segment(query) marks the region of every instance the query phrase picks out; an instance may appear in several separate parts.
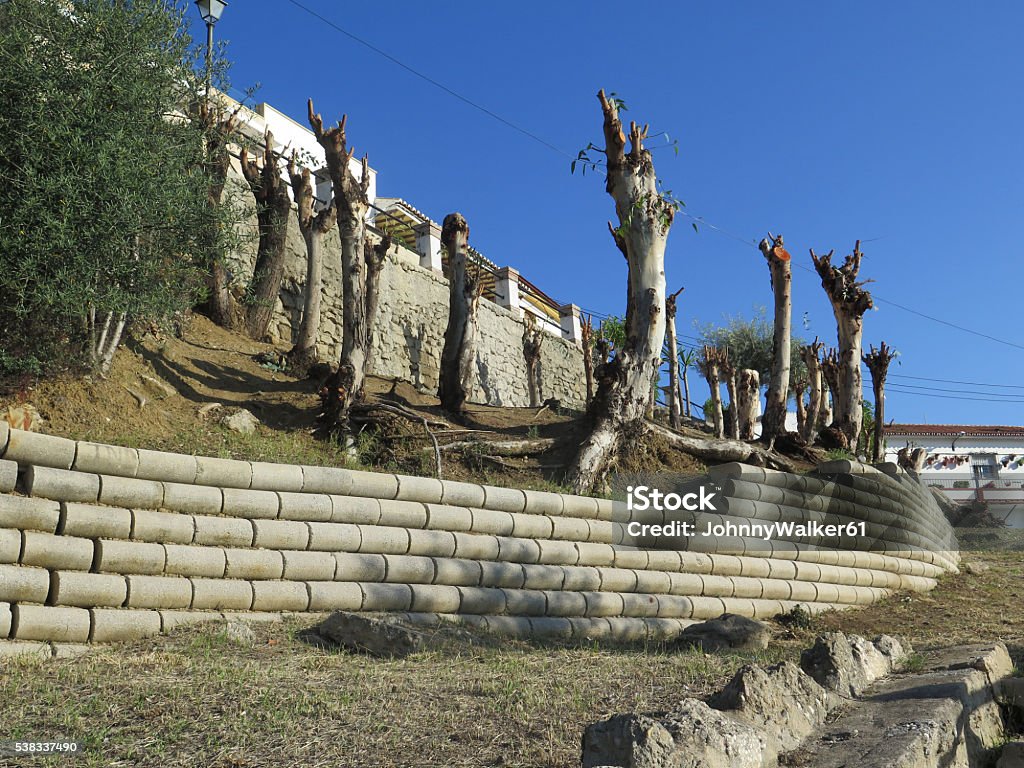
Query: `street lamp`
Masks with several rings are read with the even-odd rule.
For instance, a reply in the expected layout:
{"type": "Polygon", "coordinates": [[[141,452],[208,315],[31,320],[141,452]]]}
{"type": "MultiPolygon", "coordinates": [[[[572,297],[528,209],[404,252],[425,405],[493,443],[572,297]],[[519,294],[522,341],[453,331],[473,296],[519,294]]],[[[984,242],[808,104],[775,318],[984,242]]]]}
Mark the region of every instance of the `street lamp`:
{"type": "Polygon", "coordinates": [[[955,452],[956,441],[962,437],[966,436],[966,432],[961,430],[957,436],[952,439],[951,446],[951,452],[955,452]]]}
{"type": "Polygon", "coordinates": [[[206,98],[209,102],[211,84],[213,33],[213,28],[221,16],[228,3],[224,0],[194,0],[202,19],[206,23],[207,33],[206,58],[206,98]]]}

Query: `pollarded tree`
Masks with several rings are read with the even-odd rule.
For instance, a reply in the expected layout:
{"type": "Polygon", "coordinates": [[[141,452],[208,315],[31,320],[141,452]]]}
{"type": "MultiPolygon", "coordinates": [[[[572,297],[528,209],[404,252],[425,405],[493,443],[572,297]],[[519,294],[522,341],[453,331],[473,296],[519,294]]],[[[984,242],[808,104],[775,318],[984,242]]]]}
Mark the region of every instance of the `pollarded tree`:
{"type": "MultiPolygon", "coordinates": [[[[823,428],[833,428],[836,396],[839,385],[839,364],[837,351],[833,348],[824,348],[820,364],[823,382],[822,399],[819,424],[823,428]]],[[[838,437],[838,447],[849,447],[845,435],[841,430],[832,430],[834,443],[838,437]]]]}
{"type": "Polygon", "coordinates": [[[724,417],[720,392],[721,377],[720,366],[722,359],[722,352],[716,348],[705,345],[697,362],[697,367],[707,382],[710,391],[711,413],[713,424],[714,436],[719,439],[723,439],[725,435],[724,417]]]}
{"type": "Polygon", "coordinates": [[[813,342],[802,347],[800,353],[806,369],[809,393],[808,404],[801,431],[801,436],[808,445],[812,445],[817,438],[823,394],[823,384],[820,354],[824,345],[816,337],[813,342]]]}
{"type": "Polygon", "coordinates": [[[370,205],[368,194],[370,182],[368,160],[363,156],[359,178],[352,171],[353,152],[347,145],[346,129],[347,115],[336,126],[325,130],[321,116],[314,111],[312,99],[308,103],[308,119],[318,141],[323,148],[332,182],[341,246],[343,326],[341,359],[337,370],[326,386],[322,418],[323,428],[330,433],[344,436],[344,441],[349,444],[352,433],[349,417],[352,405],[362,399],[364,384],[372,354],[373,336],[372,332],[378,301],[379,276],[389,244],[386,239],[375,247],[366,240],[366,218],[370,205]]]}
{"type": "Polygon", "coordinates": [[[540,364],[544,330],[539,325],[535,316],[530,312],[526,312],[524,319],[523,350],[526,367],[529,398],[531,407],[539,407],[543,401],[540,364]]]}
{"type": "Polygon", "coordinates": [[[725,382],[727,391],[729,397],[728,416],[725,429],[725,437],[735,439],[740,437],[738,400],[738,371],[736,366],[730,358],[728,349],[720,350],[719,367],[720,373],[725,382]]]}
{"type": "Polygon", "coordinates": [[[594,397],[594,348],[595,342],[592,315],[584,315],[581,310],[580,316],[581,338],[586,389],[586,406],[588,409],[594,397]]]}
{"type": "Polygon", "coordinates": [[[445,216],[442,228],[442,242],[447,251],[449,259],[449,316],[444,338],[438,395],[443,407],[451,413],[463,412],[473,387],[476,371],[477,315],[480,297],[480,282],[477,275],[471,274],[468,268],[468,247],[469,227],[464,217],[457,212],[445,216]]]}
{"type": "Polygon", "coordinates": [[[883,341],[878,349],[871,345],[868,353],[863,355],[863,361],[867,366],[871,375],[874,400],[874,437],[872,455],[872,460],[876,462],[881,461],[884,454],[884,448],[885,384],[890,363],[899,354],[883,341]]]}
{"type": "Polygon", "coordinates": [[[852,254],[846,257],[842,266],[834,266],[831,262],[834,251],[819,257],[811,250],[811,257],[833,309],[837,325],[838,347],[838,389],[833,389],[833,424],[846,438],[850,450],[855,452],[863,420],[862,405],[862,375],[861,370],[863,314],[873,306],[872,295],[863,287],[868,281],[857,281],[863,255],[857,240],[852,254]]]}
{"type": "Polygon", "coordinates": [[[809,378],[805,377],[801,377],[793,380],[792,385],[796,408],[796,417],[797,433],[801,435],[805,432],[807,415],[807,404],[805,396],[810,385],[809,378]]]}
{"type": "Polygon", "coordinates": [[[301,377],[318,361],[316,343],[321,321],[323,250],[323,237],[336,225],[336,211],[333,199],[319,211],[315,211],[315,200],[309,168],[296,169],[297,158],[294,151],[288,163],[288,171],[297,209],[298,224],[306,246],[307,264],[303,313],[297,340],[288,354],[289,367],[294,374],[301,377]]]}
{"type": "Polygon", "coordinates": [[[645,415],[652,398],[652,383],[659,371],[665,332],[665,287],[664,258],[667,238],[679,203],[660,191],[651,154],[643,145],[649,128],[631,122],[628,140],[618,113],[621,103],[601,90],[598,95],[602,110],[605,146],[603,150],[607,192],[614,200],[619,226],[610,226],[615,243],[627,261],[628,270],[625,342],[613,360],[600,368],[598,389],[590,415],[590,432],[583,442],[567,474],[567,481],[577,494],[591,491],[602,481],[617,458],[626,436],[646,431],[645,415]]]}
{"type": "Polygon", "coordinates": [[[681,428],[681,417],[682,407],[681,398],[679,353],[676,326],[677,298],[684,289],[682,286],[678,291],[666,297],[666,320],[667,326],[666,349],[669,379],[667,391],[668,395],[671,426],[676,429],[681,428]]]}
{"type": "Polygon", "coordinates": [[[685,414],[688,418],[692,418],[691,409],[691,402],[688,378],[688,369],[695,364],[697,358],[695,349],[690,348],[680,351],[679,356],[681,367],[681,376],[683,391],[685,414]]]}
{"type": "Polygon", "coordinates": [[[742,440],[754,440],[754,431],[760,408],[760,383],[758,371],[751,369],[741,369],[736,376],[736,401],[730,403],[730,411],[735,411],[737,415],[737,437],[742,440]]]}
{"type": "Polygon", "coordinates": [[[259,246],[247,298],[246,320],[247,330],[252,338],[262,341],[266,335],[277,302],[284,273],[286,236],[291,208],[291,200],[279,166],[280,155],[273,150],[273,135],[269,131],[265,134],[262,167],[249,159],[247,148],[242,148],[240,156],[241,169],[254,197],[259,228],[259,246]]]}
{"type": "Polygon", "coordinates": [[[786,431],[785,425],[790,375],[792,343],[791,338],[791,262],[790,255],[783,246],[783,235],[773,236],[769,233],[769,238],[761,241],[760,248],[768,264],[774,296],[774,318],[771,367],[762,426],[761,439],[770,442],[786,431]]]}

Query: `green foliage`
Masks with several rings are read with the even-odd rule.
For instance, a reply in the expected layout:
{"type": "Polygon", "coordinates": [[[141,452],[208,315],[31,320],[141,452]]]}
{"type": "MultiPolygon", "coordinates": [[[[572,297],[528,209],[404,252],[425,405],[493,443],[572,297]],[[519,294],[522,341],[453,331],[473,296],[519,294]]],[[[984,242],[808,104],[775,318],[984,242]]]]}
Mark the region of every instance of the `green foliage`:
{"type": "MultiPolygon", "coordinates": [[[[764,307],[759,307],[749,320],[740,316],[727,316],[725,325],[706,324],[697,328],[702,343],[728,350],[730,360],[738,370],[746,368],[759,371],[762,386],[767,386],[771,369],[774,327],[764,307]]],[[[800,347],[807,343],[799,337],[791,337],[790,383],[806,375],[806,368],[799,354],[800,347]]]]}
{"type": "Polygon", "coordinates": [[[0,293],[5,299],[0,311],[1,367],[6,371],[49,369],[72,362],[84,350],[87,312],[112,313],[158,322],[192,305],[202,295],[204,267],[220,246],[219,233],[232,229],[217,218],[229,215],[229,207],[211,208],[207,203],[208,177],[204,163],[204,127],[184,117],[185,106],[202,91],[202,77],[196,74],[196,55],[182,17],[187,7],[157,0],[74,0],[68,3],[33,0],[8,0],[0,4],[0,93],[5,94],[0,121],[0,293]]]}
{"type": "Polygon", "coordinates": [[[625,345],[626,340],[625,325],[624,318],[613,315],[606,318],[601,322],[599,335],[610,344],[613,351],[622,349],[625,345]]]}

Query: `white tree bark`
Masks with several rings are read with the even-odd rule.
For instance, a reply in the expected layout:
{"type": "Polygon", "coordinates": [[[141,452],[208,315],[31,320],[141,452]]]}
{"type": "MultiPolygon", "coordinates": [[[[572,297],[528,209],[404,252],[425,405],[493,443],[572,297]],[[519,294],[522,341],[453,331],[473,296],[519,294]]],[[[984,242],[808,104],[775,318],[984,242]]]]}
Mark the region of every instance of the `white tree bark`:
{"type": "Polygon", "coordinates": [[[725,380],[729,401],[728,418],[725,431],[727,438],[736,439],[740,438],[740,420],[739,416],[737,370],[726,354],[719,363],[721,374],[725,380]]]}
{"type": "Polygon", "coordinates": [[[761,241],[760,248],[768,263],[774,297],[774,324],[772,361],[761,435],[761,439],[769,442],[786,431],[785,426],[791,363],[791,262],[789,253],[783,248],[783,238],[780,234],[770,242],[766,239],[761,241]]]}
{"type": "Polygon", "coordinates": [[[713,425],[714,435],[717,439],[724,439],[725,435],[724,417],[720,391],[720,375],[719,364],[720,354],[718,350],[712,347],[704,346],[701,358],[698,361],[698,368],[706,380],[710,391],[711,407],[711,416],[713,425]]]}
{"type": "Polygon", "coordinates": [[[825,397],[819,357],[823,344],[816,339],[811,344],[803,346],[801,350],[801,355],[807,370],[809,385],[808,407],[806,412],[801,436],[808,445],[812,445],[817,437],[821,415],[823,401],[825,397]]]}
{"type": "Polygon", "coordinates": [[[476,369],[477,312],[479,299],[478,281],[467,271],[469,226],[460,213],[452,213],[445,217],[442,230],[442,241],[448,251],[449,265],[449,316],[444,338],[438,395],[444,409],[454,413],[462,412],[468,399],[475,379],[476,369]]]}
{"type": "Polygon", "coordinates": [[[614,200],[619,226],[612,229],[613,238],[628,263],[628,281],[625,344],[612,361],[601,367],[599,386],[592,411],[591,433],[583,442],[567,475],[567,482],[577,494],[592,491],[604,478],[617,457],[623,440],[628,433],[641,428],[652,396],[651,384],[658,372],[665,333],[665,288],[664,257],[667,238],[675,213],[675,206],[661,195],[651,153],[642,146],[648,129],[631,123],[629,135],[630,149],[626,152],[626,139],[615,99],[607,99],[603,90],[598,95],[602,107],[607,178],[606,190],[614,200]]]}
{"type": "Polygon", "coordinates": [[[737,402],[729,406],[731,410],[735,408],[738,418],[738,437],[743,440],[754,440],[754,432],[757,419],[760,409],[760,379],[757,370],[743,369],[737,373],[737,402]]]}
{"type": "Polygon", "coordinates": [[[676,327],[677,297],[685,289],[681,288],[675,293],[666,297],[667,342],[666,349],[669,379],[668,392],[670,423],[673,428],[679,429],[681,425],[682,406],[681,399],[679,353],[676,327]]]}

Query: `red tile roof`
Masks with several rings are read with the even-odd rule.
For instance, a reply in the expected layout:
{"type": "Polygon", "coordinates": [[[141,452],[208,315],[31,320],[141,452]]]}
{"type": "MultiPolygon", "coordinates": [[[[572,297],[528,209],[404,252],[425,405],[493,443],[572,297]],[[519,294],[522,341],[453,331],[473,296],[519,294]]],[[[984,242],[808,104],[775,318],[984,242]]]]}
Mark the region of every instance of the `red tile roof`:
{"type": "Polygon", "coordinates": [[[893,424],[884,427],[884,434],[891,436],[905,435],[910,436],[957,436],[964,432],[966,436],[977,437],[1024,437],[1024,426],[988,425],[915,424],[893,424]]]}

